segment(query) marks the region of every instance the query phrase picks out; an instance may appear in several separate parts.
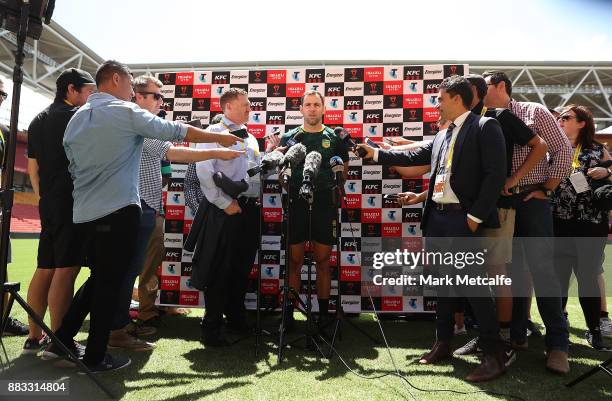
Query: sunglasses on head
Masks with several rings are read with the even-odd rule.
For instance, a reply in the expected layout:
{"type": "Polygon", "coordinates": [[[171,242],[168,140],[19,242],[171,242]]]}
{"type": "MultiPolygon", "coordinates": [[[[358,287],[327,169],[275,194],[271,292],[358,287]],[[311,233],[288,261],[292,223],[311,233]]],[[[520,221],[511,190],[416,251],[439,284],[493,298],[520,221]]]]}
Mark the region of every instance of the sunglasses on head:
{"type": "Polygon", "coordinates": [[[575,116],[567,115],[561,115],[563,116],[559,116],[557,120],[566,121],[573,119],[577,119],[576,118],[575,116]]]}
{"type": "Polygon", "coordinates": [[[157,100],[164,100],[164,96],[160,93],[143,91],[141,92],[137,92],[143,95],[153,95],[154,99],[157,100]]]}

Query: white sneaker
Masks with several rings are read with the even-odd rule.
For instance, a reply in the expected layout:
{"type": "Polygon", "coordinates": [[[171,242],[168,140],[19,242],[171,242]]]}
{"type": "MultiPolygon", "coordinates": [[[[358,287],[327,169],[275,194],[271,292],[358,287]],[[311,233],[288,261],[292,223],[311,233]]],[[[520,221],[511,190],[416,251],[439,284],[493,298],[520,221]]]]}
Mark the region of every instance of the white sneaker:
{"type": "Polygon", "coordinates": [[[601,333],[603,337],[612,338],[612,321],[609,317],[605,317],[600,319],[600,323],[601,333]]]}

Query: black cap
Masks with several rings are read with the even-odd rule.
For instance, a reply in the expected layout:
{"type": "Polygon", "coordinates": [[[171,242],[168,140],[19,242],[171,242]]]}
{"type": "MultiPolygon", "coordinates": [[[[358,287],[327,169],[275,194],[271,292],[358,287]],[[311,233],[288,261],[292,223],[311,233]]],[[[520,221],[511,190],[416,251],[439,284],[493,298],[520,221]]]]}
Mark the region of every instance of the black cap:
{"type": "Polygon", "coordinates": [[[70,68],[63,71],[58,77],[55,84],[59,87],[64,85],[66,86],[70,84],[76,85],[91,84],[95,84],[94,78],[86,71],[80,69],[74,68],[70,68]]]}

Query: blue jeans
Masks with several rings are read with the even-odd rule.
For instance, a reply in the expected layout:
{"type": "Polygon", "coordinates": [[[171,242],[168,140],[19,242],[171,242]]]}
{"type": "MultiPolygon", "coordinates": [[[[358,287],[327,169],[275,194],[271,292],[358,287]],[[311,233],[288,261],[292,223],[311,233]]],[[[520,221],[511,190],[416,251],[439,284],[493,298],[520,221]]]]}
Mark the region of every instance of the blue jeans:
{"type": "Polygon", "coordinates": [[[512,262],[510,272],[512,279],[513,304],[511,332],[511,339],[522,344],[526,339],[526,335],[528,316],[528,301],[531,295],[526,292],[527,271],[531,273],[538,309],[546,327],[546,334],[545,343],[548,350],[559,350],[567,352],[569,343],[567,323],[563,315],[561,287],[554,265],[554,257],[553,224],[551,206],[548,200],[531,199],[525,203],[522,199],[526,194],[521,194],[515,203],[516,215],[512,262]]]}
{"type": "Polygon", "coordinates": [[[142,202],[142,211],[134,255],[126,273],[123,281],[117,292],[117,308],[112,325],[111,330],[117,330],[123,328],[132,321],[129,315],[129,310],[135,281],[143,267],[147,249],[150,237],[155,227],[156,211],[148,206],[146,203],[142,202]]]}

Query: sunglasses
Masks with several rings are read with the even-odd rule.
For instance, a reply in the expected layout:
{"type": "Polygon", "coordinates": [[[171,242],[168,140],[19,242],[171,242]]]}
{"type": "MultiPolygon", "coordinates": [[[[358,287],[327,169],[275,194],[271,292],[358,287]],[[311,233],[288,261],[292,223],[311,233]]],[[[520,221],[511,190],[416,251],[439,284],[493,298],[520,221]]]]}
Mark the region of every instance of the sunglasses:
{"type": "Polygon", "coordinates": [[[143,95],[153,95],[154,99],[158,101],[160,100],[162,101],[164,100],[164,96],[160,93],[143,91],[141,92],[137,92],[143,95]]]}
{"type": "Polygon", "coordinates": [[[560,116],[556,119],[559,121],[567,121],[572,119],[576,119],[576,117],[575,116],[567,115],[562,115],[564,116],[560,116]]]}
{"type": "Polygon", "coordinates": [[[4,92],[5,91],[0,91],[0,98],[2,98],[2,100],[6,100],[8,97],[8,93],[4,92]]]}

